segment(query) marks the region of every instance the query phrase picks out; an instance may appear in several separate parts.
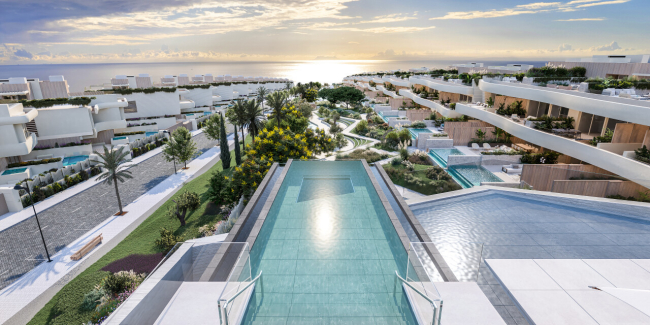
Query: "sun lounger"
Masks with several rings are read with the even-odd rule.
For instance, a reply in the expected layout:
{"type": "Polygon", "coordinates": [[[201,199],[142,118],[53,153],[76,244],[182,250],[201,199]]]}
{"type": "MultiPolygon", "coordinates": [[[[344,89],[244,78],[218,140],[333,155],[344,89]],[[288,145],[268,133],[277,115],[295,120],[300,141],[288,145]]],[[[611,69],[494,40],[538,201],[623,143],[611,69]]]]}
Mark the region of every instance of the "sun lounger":
{"type": "Polygon", "coordinates": [[[480,149],[480,146],[476,143],[472,143],[472,148],[475,149],[480,149]]]}
{"type": "Polygon", "coordinates": [[[512,174],[521,173],[523,169],[523,165],[519,164],[514,164],[510,165],[506,165],[502,166],[502,171],[508,174],[512,174]]]}
{"type": "Polygon", "coordinates": [[[483,148],[488,149],[492,149],[492,147],[487,143],[483,143],[483,148]]]}

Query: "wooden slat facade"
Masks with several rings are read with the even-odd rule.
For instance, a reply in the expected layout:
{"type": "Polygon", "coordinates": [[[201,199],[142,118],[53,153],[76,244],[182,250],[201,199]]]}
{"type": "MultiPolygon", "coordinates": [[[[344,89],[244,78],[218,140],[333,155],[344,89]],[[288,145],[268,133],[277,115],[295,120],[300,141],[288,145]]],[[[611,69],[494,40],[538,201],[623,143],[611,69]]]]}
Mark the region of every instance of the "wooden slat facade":
{"type": "Polygon", "coordinates": [[[643,142],[650,127],[643,125],[636,124],[632,123],[617,123],[614,132],[612,139],[612,143],[641,143],[643,142]]]}
{"type": "Polygon", "coordinates": [[[481,121],[470,121],[468,122],[445,122],[444,132],[448,134],[450,138],[454,140],[453,146],[467,146],[471,139],[476,138],[476,131],[480,129],[486,133],[485,139],[494,139],[494,135],[491,133],[496,130],[493,126],[488,123],[481,121]]]}

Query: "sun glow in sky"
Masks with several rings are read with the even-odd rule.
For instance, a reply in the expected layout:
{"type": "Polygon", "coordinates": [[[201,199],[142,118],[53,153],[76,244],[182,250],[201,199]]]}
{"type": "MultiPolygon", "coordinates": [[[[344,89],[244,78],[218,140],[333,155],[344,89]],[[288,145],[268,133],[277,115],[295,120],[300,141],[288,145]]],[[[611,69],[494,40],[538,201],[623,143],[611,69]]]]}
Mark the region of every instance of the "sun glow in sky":
{"type": "Polygon", "coordinates": [[[638,54],[650,52],[648,42],[640,42],[643,31],[647,29],[647,14],[650,10],[650,0],[567,0],[548,2],[513,0],[406,0],[397,2],[386,0],[244,0],[237,1],[177,0],[102,1],[82,0],[0,0],[0,64],[134,62],[280,61],[285,60],[324,60],[321,72],[327,73],[338,60],[441,60],[455,58],[514,59],[547,59],[586,56],[605,53],[638,54]]]}

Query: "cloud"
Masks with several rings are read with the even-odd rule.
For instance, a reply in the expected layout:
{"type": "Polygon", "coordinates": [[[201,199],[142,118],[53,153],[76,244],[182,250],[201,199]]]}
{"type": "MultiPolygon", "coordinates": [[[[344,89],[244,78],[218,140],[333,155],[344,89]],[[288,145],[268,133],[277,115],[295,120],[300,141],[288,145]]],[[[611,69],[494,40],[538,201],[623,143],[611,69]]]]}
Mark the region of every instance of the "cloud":
{"type": "Polygon", "coordinates": [[[169,47],[167,45],[163,44],[161,46],[161,51],[168,51],[169,47]]]}
{"type": "Polygon", "coordinates": [[[449,12],[445,15],[441,17],[434,17],[429,20],[469,19],[492,18],[515,16],[525,14],[532,14],[554,12],[571,12],[579,10],[583,8],[595,6],[627,3],[632,0],[576,0],[568,2],[540,2],[518,5],[513,8],[495,9],[484,11],[449,12]]]}
{"type": "Polygon", "coordinates": [[[333,55],[334,56],[319,56],[315,57],[315,60],[337,60],[337,56],[333,55]]]}
{"type": "Polygon", "coordinates": [[[590,50],[593,51],[614,51],[622,49],[618,44],[618,43],[614,41],[610,44],[601,46],[591,47],[590,50]]]}
{"type": "Polygon", "coordinates": [[[360,44],[360,43],[355,41],[352,41],[348,42],[348,44],[360,44]]]}
{"type": "Polygon", "coordinates": [[[372,19],[374,20],[361,21],[360,23],[388,23],[405,21],[410,20],[417,19],[417,17],[413,16],[408,16],[404,14],[394,13],[396,14],[392,14],[381,16],[376,16],[372,19]]]}
{"type": "Polygon", "coordinates": [[[568,44],[563,44],[557,49],[561,52],[566,51],[572,51],[572,46],[568,44]]]}
{"type": "Polygon", "coordinates": [[[15,56],[24,58],[31,59],[33,58],[33,54],[23,49],[19,49],[14,52],[14,54],[15,56]]]}
{"type": "Polygon", "coordinates": [[[579,18],[577,19],[571,19],[557,20],[555,21],[572,22],[589,21],[603,21],[607,19],[605,18],[579,18]]]}

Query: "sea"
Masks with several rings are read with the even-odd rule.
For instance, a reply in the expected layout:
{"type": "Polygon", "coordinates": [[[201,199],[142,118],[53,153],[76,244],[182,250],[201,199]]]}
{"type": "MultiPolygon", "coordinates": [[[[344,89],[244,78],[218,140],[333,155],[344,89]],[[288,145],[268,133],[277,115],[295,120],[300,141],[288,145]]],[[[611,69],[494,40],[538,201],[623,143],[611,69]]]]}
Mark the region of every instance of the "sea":
{"type": "MultiPolygon", "coordinates": [[[[318,81],[322,83],[340,83],[344,77],[358,73],[426,67],[431,68],[446,68],[453,64],[470,62],[465,60],[447,61],[434,60],[428,61],[361,60],[306,60],[302,61],[246,62],[190,62],[168,63],[116,63],[94,64],[50,64],[28,65],[0,65],[0,79],[6,79],[12,77],[38,78],[46,81],[50,75],[63,75],[69,86],[71,92],[81,92],[90,87],[106,84],[117,75],[129,75],[148,74],[157,82],[166,75],[173,75],[186,74],[190,76],[207,74],[218,75],[276,77],[288,78],[296,82],[318,81]]],[[[473,60],[472,62],[480,62],[487,66],[505,65],[510,63],[525,64],[531,64],[535,66],[544,66],[547,61],[491,61],[473,60]]]]}

